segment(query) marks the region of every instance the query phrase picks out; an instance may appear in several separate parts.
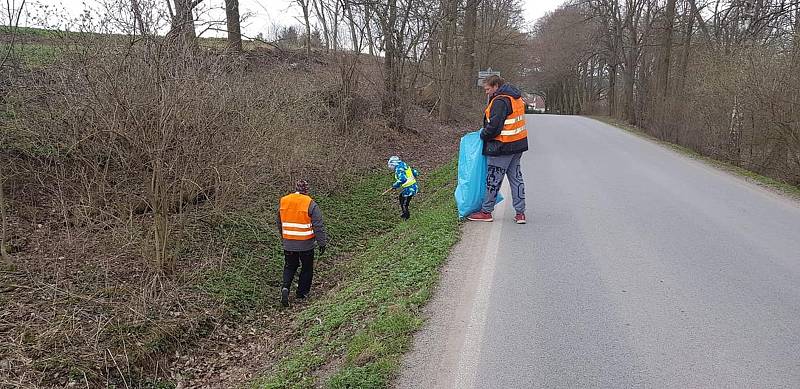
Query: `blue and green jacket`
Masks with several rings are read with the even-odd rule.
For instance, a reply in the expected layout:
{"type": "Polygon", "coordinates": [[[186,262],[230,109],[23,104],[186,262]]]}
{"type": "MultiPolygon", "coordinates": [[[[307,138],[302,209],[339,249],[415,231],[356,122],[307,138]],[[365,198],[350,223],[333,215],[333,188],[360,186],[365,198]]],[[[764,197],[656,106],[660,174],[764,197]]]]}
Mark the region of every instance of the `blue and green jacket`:
{"type": "Polygon", "coordinates": [[[417,170],[412,168],[404,162],[402,160],[395,168],[395,181],[391,187],[397,189],[402,187],[401,195],[406,197],[415,195],[419,189],[418,185],[416,182],[416,178],[419,174],[417,170]]]}

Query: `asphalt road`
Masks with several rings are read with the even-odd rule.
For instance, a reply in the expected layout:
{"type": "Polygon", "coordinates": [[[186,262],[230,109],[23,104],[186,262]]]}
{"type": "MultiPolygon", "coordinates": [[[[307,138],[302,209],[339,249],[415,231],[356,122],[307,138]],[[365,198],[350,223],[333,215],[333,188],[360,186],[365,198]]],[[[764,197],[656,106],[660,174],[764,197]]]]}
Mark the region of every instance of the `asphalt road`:
{"type": "Polygon", "coordinates": [[[406,355],[396,388],[800,388],[800,204],[629,133],[587,118],[540,115],[527,116],[531,149],[522,159],[527,193],[528,225],[514,225],[510,200],[497,208],[494,223],[468,223],[444,270],[441,287],[426,310],[430,320],[415,337],[413,349],[406,355]]]}

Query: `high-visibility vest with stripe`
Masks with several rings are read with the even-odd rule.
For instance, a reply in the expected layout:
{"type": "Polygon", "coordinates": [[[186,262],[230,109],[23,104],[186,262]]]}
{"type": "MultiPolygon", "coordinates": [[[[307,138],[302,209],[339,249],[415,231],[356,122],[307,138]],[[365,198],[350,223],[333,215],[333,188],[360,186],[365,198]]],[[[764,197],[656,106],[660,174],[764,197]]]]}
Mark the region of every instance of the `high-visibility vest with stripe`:
{"type": "Polygon", "coordinates": [[[406,180],[402,185],[401,187],[404,188],[410,187],[416,183],[416,178],[414,177],[412,168],[407,166],[407,167],[404,172],[405,176],[406,176],[406,180]]]}
{"type": "Polygon", "coordinates": [[[490,102],[485,110],[486,123],[490,120],[490,112],[493,104],[496,99],[502,97],[506,97],[510,100],[512,107],[512,112],[505,120],[500,134],[496,137],[494,139],[504,143],[511,143],[523,139],[527,137],[527,131],[525,125],[525,104],[522,98],[513,98],[512,96],[504,95],[496,95],[490,102]]]}
{"type": "Polygon", "coordinates": [[[309,240],[315,237],[312,225],[312,220],[309,214],[309,207],[312,201],[311,197],[300,193],[292,193],[281,198],[279,209],[283,238],[289,240],[309,240]]]}

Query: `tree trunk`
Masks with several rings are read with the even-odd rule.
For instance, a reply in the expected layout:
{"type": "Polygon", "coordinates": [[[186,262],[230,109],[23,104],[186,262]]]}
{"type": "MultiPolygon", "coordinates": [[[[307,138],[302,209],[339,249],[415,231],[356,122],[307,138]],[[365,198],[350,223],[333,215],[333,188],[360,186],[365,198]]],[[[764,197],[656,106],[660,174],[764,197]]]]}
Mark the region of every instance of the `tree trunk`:
{"type": "MultiPolygon", "coordinates": [[[[429,39],[428,50],[429,54],[429,58],[431,69],[431,74],[441,74],[442,71],[441,68],[442,61],[440,48],[442,44],[440,40],[442,36],[440,31],[433,31],[429,39]]],[[[438,81],[436,85],[438,88],[438,81]]]]}
{"type": "Polygon", "coordinates": [[[192,0],[174,0],[175,9],[175,13],[172,20],[172,24],[170,34],[179,38],[185,46],[194,48],[196,45],[196,33],[194,27],[193,7],[200,3],[192,0]]]}
{"type": "MultiPolygon", "coordinates": [[[[335,1],[335,7],[333,11],[331,16],[332,20],[331,27],[332,25],[332,30],[331,49],[335,51],[339,51],[339,35],[338,37],[339,30],[338,25],[339,27],[339,17],[341,13],[341,9],[339,7],[340,3],[337,1],[335,1]]],[[[326,10],[323,6],[323,12],[326,10]]]]}
{"type": "Polygon", "coordinates": [[[168,246],[169,228],[168,219],[169,215],[168,198],[168,191],[164,176],[162,159],[158,158],[153,161],[153,170],[150,185],[151,206],[153,210],[153,243],[154,255],[152,264],[155,271],[161,273],[167,266],[168,256],[167,252],[168,246]]]}
{"type": "Polygon", "coordinates": [[[580,88],[579,84],[577,80],[573,80],[574,85],[570,85],[569,92],[571,96],[573,109],[572,110],[572,114],[580,114],[582,107],[580,96],[580,88]]]}
{"type": "Polygon", "coordinates": [[[592,62],[591,70],[589,73],[589,101],[590,105],[589,108],[593,115],[596,113],[594,110],[597,99],[597,73],[602,72],[603,66],[600,62],[600,58],[596,58],[592,62]]]}
{"type": "Polygon", "coordinates": [[[404,128],[404,110],[402,105],[400,93],[401,68],[398,60],[402,52],[401,48],[397,46],[399,38],[399,32],[395,31],[397,19],[397,0],[388,0],[387,9],[387,15],[381,15],[381,24],[384,41],[384,93],[382,101],[382,112],[386,118],[389,127],[396,130],[400,130],[404,128]]]}
{"type": "Polygon", "coordinates": [[[664,100],[668,99],[670,94],[669,81],[671,54],[673,30],[675,16],[676,0],[668,0],[665,15],[665,27],[662,45],[663,49],[658,78],[659,90],[659,94],[664,100]]]}
{"type": "Polygon", "coordinates": [[[639,25],[639,10],[628,8],[626,12],[625,22],[623,28],[627,27],[628,32],[622,34],[624,64],[622,69],[623,83],[623,117],[628,123],[633,125],[637,124],[636,117],[636,104],[634,90],[635,90],[636,74],[640,58],[640,46],[638,29],[639,25]]]}
{"type": "Polygon", "coordinates": [[[682,96],[685,92],[685,86],[688,73],[688,67],[691,49],[691,41],[694,24],[694,17],[691,15],[687,15],[687,23],[683,43],[680,82],[678,90],[678,94],[682,96]]]}
{"type": "Polygon", "coordinates": [[[464,26],[463,30],[464,36],[464,40],[462,56],[462,74],[465,90],[473,90],[475,87],[475,66],[476,54],[475,47],[476,33],[477,13],[479,0],[466,0],[466,5],[464,19],[464,26]]]}
{"type": "Polygon", "coordinates": [[[347,17],[349,20],[348,26],[349,28],[351,37],[353,50],[355,54],[360,54],[361,50],[361,39],[356,32],[356,23],[349,0],[342,0],[342,7],[346,13],[347,17]]]}
{"type": "Polygon", "coordinates": [[[5,207],[5,201],[3,184],[4,182],[4,178],[0,172],[0,259],[4,262],[10,261],[6,246],[7,221],[7,217],[5,207]]]}
{"type": "Polygon", "coordinates": [[[590,59],[580,65],[579,78],[576,84],[576,95],[578,96],[579,108],[579,114],[585,114],[588,106],[589,96],[589,77],[591,65],[591,59],[590,59]]]}
{"type": "MultiPolygon", "coordinates": [[[[141,35],[148,35],[148,31],[144,22],[142,14],[140,5],[138,0],[131,0],[132,11],[135,19],[136,25],[139,29],[141,35]]],[[[135,31],[134,34],[135,36],[135,31]]]]}
{"type": "Polygon", "coordinates": [[[616,117],[616,87],[617,69],[618,65],[614,64],[613,65],[609,64],[608,66],[609,78],[609,89],[607,94],[608,96],[608,109],[609,107],[608,115],[612,117],[616,117]]]}
{"type": "Polygon", "coordinates": [[[326,13],[326,18],[331,21],[330,26],[331,26],[330,31],[331,36],[330,45],[331,45],[330,50],[339,51],[339,17],[342,13],[342,11],[339,7],[340,3],[339,1],[333,0],[333,11],[331,11],[331,6],[324,3],[321,4],[323,14],[326,13]]]}
{"type": "Polygon", "coordinates": [[[794,27],[794,33],[792,43],[793,48],[792,65],[792,69],[797,69],[800,65],[800,3],[796,5],[794,27]]]}
{"type": "Polygon", "coordinates": [[[242,52],[242,44],[239,9],[239,0],[225,0],[226,10],[226,16],[228,35],[228,47],[231,51],[238,52],[242,52]]]}
{"type": "Polygon", "coordinates": [[[316,15],[323,27],[324,43],[325,49],[326,51],[330,49],[331,40],[329,31],[326,17],[324,11],[324,4],[321,2],[325,0],[310,0],[313,4],[316,15]]]}
{"type": "Polygon", "coordinates": [[[635,73],[635,69],[630,64],[626,64],[623,68],[622,76],[623,74],[623,114],[626,121],[631,124],[636,124],[635,109],[634,95],[635,73]]]}
{"type": "Polygon", "coordinates": [[[444,29],[442,37],[442,71],[440,75],[439,100],[439,119],[445,121],[449,121],[451,117],[453,96],[453,84],[455,65],[455,36],[457,4],[457,0],[446,0],[443,7],[444,13],[444,29]]]}
{"type": "Polygon", "coordinates": [[[592,64],[592,68],[590,74],[590,81],[589,98],[591,105],[590,107],[592,114],[597,114],[594,110],[596,105],[594,104],[597,102],[599,86],[598,85],[598,75],[602,74],[602,70],[604,65],[599,57],[596,57],[592,64]]]}
{"type": "Polygon", "coordinates": [[[366,31],[368,43],[368,52],[370,56],[375,56],[376,51],[374,45],[375,47],[375,39],[373,35],[371,25],[372,25],[371,20],[371,16],[370,7],[365,7],[364,12],[364,22],[366,27],[366,31]]]}
{"type": "Polygon", "coordinates": [[[703,33],[704,37],[705,37],[707,42],[711,43],[715,41],[708,30],[705,22],[703,19],[699,9],[697,7],[695,0],[687,0],[690,6],[690,9],[694,20],[696,20],[700,29],[703,33]]]}
{"type": "Polygon", "coordinates": [[[305,43],[307,58],[311,59],[311,28],[309,14],[309,2],[312,0],[296,0],[301,7],[303,14],[303,18],[305,26],[305,43]]]}

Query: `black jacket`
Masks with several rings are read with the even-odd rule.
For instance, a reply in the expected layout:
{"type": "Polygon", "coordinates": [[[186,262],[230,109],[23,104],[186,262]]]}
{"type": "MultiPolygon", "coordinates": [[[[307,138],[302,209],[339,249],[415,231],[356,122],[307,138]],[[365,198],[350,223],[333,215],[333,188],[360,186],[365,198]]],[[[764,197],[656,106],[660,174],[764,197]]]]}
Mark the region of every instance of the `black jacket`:
{"type": "MultiPolygon", "coordinates": [[[[488,122],[484,114],[483,121],[483,130],[480,137],[484,140],[483,154],[489,156],[511,155],[523,152],[528,150],[528,142],[527,138],[521,139],[517,141],[509,143],[504,143],[493,139],[501,133],[505,120],[513,111],[510,99],[503,97],[496,99],[490,110],[490,117],[488,122]]],[[[498,95],[507,95],[516,98],[520,98],[521,94],[518,89],[508,84],[503,84],[498,90],[490,99],[498,95]]]]}

